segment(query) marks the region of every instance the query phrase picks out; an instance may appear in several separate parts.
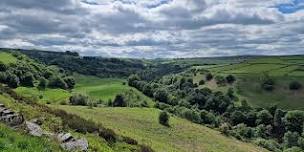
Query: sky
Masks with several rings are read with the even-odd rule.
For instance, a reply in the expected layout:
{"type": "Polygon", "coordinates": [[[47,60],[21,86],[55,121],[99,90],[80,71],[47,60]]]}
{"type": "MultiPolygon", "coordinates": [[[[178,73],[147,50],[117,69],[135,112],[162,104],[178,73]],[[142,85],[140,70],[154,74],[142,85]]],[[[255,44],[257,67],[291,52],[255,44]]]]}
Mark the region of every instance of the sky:
{"type": "Polygon", "coordinates": [[[304,54],[304,0],[0,0],[0,47],[7,48],[35,49],[53,51],[76,51],[82,55],[112,57],[151,58],[172,58],[247,55],[281,55],[304,54]]]}

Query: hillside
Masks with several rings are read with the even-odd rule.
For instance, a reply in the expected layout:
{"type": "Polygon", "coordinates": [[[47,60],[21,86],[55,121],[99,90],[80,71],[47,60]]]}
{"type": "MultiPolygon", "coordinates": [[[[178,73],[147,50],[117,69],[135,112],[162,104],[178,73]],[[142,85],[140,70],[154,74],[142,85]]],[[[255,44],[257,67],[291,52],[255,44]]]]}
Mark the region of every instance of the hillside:
{"type": "MultiPolygon", "coordinates": [[[[262,57],[245,61],[237,64],[227,64],[211,66],[200,66],[194,67],[200,71],[207,70],[211,72],[215,75],[221,75],[226,76],[230,74],[237,76],[237,84],[231,87],[235,87],[242,98],[246,99],[251,104],[255,106],[260,106],[264,107],[269,106],[276,104],[283,108],[288,109],[304,109],[303,105],[302,100],[304,96],[304,90],[293,91],[289,89],[289,82],[297,81],[304,84],[304,56],[285,56],[281,57],[262,57]],[[275,89],[272,91],[266,91],[260,88],[266,75],[270,77],[275,81],[275,89]]],[[[217,87],[215,83],[212,81],[207,83],[205,86],[215,89],[223,90],[227,90],[227,86],[225,87],[217,87]]],[[[204,74],[199,74],[200,72],[193,78],[199,80],[204,79],[204,74]]]]}
{"type": "Polygon", "coordinates": [[[262,152],[267,150],[265,150],[254,146],[250,144],[241,142],[234,139],[226,137],[218,132],[203,126],[194,124],[188,121],[173,116],[171,121],[171,127],[169,128],[163,126],[158,123],[158,116],[159,110],[143,108],[100,108],[88,109],[84,107],[58,106],[53,106],[55,107],[80,116],[84,118],[91,119],[96,122],[101,123],[108,127],[113,129],[121,134],[135,138],[142,143],[147,144],[157,151],[188,152],[188,151],[199,152],[219,152],[217,151],[226,152],[262,152]]]}

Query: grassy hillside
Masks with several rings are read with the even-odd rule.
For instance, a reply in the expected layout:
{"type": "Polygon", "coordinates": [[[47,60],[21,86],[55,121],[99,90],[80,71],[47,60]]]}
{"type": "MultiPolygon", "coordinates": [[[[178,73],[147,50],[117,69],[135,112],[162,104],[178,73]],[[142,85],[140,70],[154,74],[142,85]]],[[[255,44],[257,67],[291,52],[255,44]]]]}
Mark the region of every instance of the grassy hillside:
{"type": "MultiPolygon", "coordinates": [[[[244,62],[236,64],[227,64],[212,66],[197,66],[194,68],[202,70],[202,69],[210,71],[216,75],[221,75],[225,76],[229,74],[232,74],[236,76],[238,80],[236,85],[232,86],[217,87],[213,81],[207,82],[205,86],[209,87],[215,90],[225,91],[229,87],[236,87],[241,97],[247,99],[252,105],[265,107],[270,105],[277,104],[281,107],[288,109],[304,109],[303,102],[304,93],[304,89],[296,91],[289,90],[289,83],[293,81],[297,81],[304,84],[304,56],[289,56],[287,57],[262,57],[249,60],[244,62]],[[275,82],[275,89],[271,92],[261,89],[262,78],[266,75],[270,76],[275,82]]],[[[198,74],[194,78],[197,83],[200,79],[204,79],[204,74],[198,74]]]]}
{"type": "Polygon", "coordinates": [[[15,58],[12,54],[4,52],[0,52],[0,61],[5,64],[16,63],[17,60],[16,57],[15,58]]]}
{"type": "Polygon", "coordinates": [[[223,136],[218,132],[203,126],[194,124],[186,120],[175,117],[171,117],[170,123],[171,127],[169,128],[163,126],[158,123],[158,115],[160,111],[156,109],[142,108],[99,108],[89,109],[85,107],[63,106],[54,106],[87,119],[91,119],[96,122],[101,123],[106,126],[113,129],[121,134],[132,137],[138,140],[139,142],[147,144],[157,151],[180,152],[187,152],[191,151],[196,152],[237,152],[261,152],[265,150],[249,144],[238,141],[234,139],[223,136]]]}
{"type": "Polygon", "coordinates": [[[100,99],[105,102],[109,100],[114,100],[114,99],[117,94],[123,94],[128,93],[135,97],[133,98],[131,102],[137,102],[146,101],[150,106],[153,105],[153,101],[148,97],[144,95],[139,91],[127,85],[127,83],[125,79],[120,79],[104,78],[100,78],[92,76],[89,76],[79,75],[78,74],[74,76],[76,80],[76,86],[74,90],[74,92],[78,92],[86,94],[96,99],[100,99]]]}
{"type": "Polygon", "coordinates": [[[29,136],[24,133],[18,132],[9,128],[8,128],[2,124],[0,124],[0,151],[3,152],[13,152],[11,151],[20,152],[34,152],[51,151],[55,151],[59,152],[62,151],[59,147],[59,145],[52,142],[44,138],[38,138],[29,136]]]}

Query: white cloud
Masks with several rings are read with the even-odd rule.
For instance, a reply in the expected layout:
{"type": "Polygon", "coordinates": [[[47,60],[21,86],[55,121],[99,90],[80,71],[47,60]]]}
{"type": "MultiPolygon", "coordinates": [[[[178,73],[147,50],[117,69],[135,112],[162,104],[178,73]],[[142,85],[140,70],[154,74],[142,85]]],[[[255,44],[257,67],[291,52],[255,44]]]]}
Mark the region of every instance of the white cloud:
{"type": "Polygon", "coordinates": [[[79,52],[84,55],[94,55],[128,57],[144,57],[148,58],[163,57],[217,56],[222,55],[263,54],[295,54],[304,53],[303,47],[304,23],[304,9],[288,14],[284,14],[277,9],[278,4],[292,3],[292,0],[272,0],[266,1],[254,0],[140,0],[60,0],[53,2],[46,0],[37,1],[33,0],[11,0],[9,1],[0,1],[0,41],[1,47],[31,48],[59,51],[71,50],[79,52]]]}

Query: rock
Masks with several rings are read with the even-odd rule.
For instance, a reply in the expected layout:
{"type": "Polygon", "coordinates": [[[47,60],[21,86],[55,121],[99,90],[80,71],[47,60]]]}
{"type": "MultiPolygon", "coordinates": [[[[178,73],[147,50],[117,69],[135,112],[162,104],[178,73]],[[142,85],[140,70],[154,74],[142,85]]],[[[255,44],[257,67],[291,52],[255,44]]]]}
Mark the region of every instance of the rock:
{"type": "Polygon", "coordinates": [[[38,136],[39,137],[43,135],[43,131],[40,126],[34,123],[30,122],[27,121],[26,124],[27,129],[28,129],[30,134],[34,136],[38,136]]]}
{"type": "Polygon", "coordinates": [[[61,144],[62,148],[68,151],[88,151],[88,141],[84,138],[76,140],[75,140],[64,143],[61,144]]]}
{"type": "Polygon", "coordinates": [[[73,138],[71,134],[69,133],[60,133],[59,135],[58,133],[57,139],[61,142],[63,143],[73,140],[73,138]]]}

